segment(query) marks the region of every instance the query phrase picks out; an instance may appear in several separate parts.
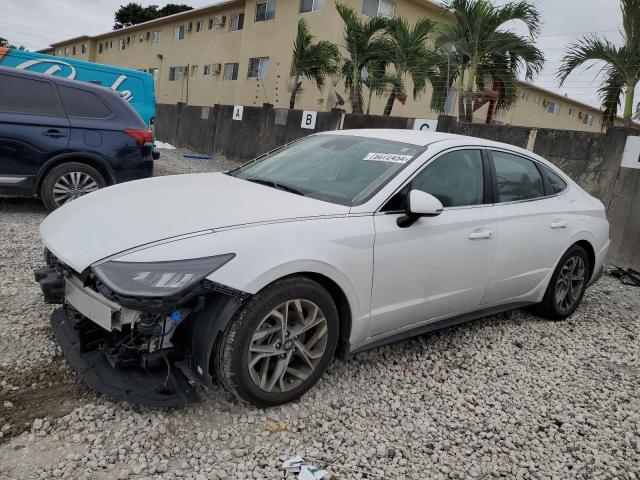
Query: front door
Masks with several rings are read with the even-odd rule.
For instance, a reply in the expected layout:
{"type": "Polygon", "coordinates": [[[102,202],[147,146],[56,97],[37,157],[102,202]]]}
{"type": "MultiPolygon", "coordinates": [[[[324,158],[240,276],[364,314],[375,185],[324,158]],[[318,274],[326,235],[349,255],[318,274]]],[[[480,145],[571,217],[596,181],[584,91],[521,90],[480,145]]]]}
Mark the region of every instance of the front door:
{"type": "Polygon", "coordinates": [[[371,312],[371,337],[444,317],[477,309],[481,303],[492,267],[496,240],[496,222],[494,207],[487,203],[490,195],[485,188],[485,170],[488,166],[479,149],[462,149],[444,153],[428,165],[374,217],[376,232],[374,250],[374,271],[371,312]],[[418,189],[434,195],[443,203],[444,211],[438,217],[422,217],[409,227],[400,228],[396,221],[402,215],[403,199],[410,189],[418,189]]]}

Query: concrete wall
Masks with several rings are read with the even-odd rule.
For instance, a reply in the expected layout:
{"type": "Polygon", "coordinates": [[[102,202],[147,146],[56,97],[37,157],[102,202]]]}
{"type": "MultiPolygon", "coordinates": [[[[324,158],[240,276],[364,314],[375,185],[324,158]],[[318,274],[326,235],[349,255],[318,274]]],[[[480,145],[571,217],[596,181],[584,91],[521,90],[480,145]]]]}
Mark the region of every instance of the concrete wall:
{"type": "MultiPolygon", "coordinates": [[[[639,131],[620,127],[609,128],[608,134],[494,125],[459,123],[455,117],[440,116],[438,123],[438,131],[485,138],[526,148],[542,156],[557,165],[587,191],[597,197],[604,203],[611,226],[611,244],[608,261],[621,266],[640,268],[640,171],[620,167],[627,136],[638,135],[639,131]]],[[[223,154],[230,158],[247,160],[289,142],[318,131],[355,128],[413,128],[413,118],[345,114],[341,111],[318,112],[315,131],[301,128],[302,111],[294,110],[244,106],[242,121],[232,120],[233,105],[218,105],[207,107],[180,104],[176,105],[157,105],[157,138],[175,145],[210,154],[223,154]]]]}

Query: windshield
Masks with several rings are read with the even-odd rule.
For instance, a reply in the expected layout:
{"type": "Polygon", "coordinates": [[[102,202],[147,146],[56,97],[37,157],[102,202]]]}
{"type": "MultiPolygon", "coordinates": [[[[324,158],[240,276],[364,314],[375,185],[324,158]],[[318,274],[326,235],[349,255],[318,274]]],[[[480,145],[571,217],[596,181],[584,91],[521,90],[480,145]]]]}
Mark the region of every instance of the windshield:
{"type": "Polygon", "coordinates": [[[422,152],[422,147],[414,145],[380,139],[347,135],[318,135],[308,137],[254,161],[231,173],[237,177],[278,188],[309,197],[349,206],[357,205],[366,201],[383,185],[418,154],[422,152]]]}

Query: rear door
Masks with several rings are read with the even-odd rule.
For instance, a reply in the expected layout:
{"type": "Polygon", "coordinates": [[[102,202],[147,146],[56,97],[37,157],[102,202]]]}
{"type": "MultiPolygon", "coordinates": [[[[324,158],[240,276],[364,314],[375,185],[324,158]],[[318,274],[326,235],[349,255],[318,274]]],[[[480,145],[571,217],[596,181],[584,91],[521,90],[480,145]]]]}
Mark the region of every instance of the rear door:
{"type": "Polygon", "coordinates": [[[3,72],[0,76],[0,192],[11,194],[31,193],[34,179],[38,171],[47,160],[55,156],[66,152],[70,134],[69,122],[65,114],[55,85],[46,79],[34,78],[8,74],[3,72]]]}
{"type": "MultiPolygon", "coordinates": [[[[497,243],[493,273],[483,304],[490,304],[521,300],[528,301],[528,296],[535,292],[554,264],[569,239],[570,225],[573,219],[570,203],[559,194],[563,189],[562,185],[552,188],[548,173],[545,179],[545,167],[532,159],[503,150],[490,150],[496,183],[495,190],[497,221],[497,243]]],[[[557,175],[557,181],[564,183],[557,175]]]]}

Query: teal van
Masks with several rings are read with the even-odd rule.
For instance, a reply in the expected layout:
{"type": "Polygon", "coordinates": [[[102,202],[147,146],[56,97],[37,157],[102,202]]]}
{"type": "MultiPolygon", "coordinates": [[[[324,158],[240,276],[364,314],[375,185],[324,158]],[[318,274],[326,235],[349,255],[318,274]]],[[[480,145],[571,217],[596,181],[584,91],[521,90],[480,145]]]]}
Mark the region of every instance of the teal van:
{"type": "MultiPolygon", "coordinates": [[[[78,60],[15,49],[0,48],[0,66],[21,69],[46,74],[60,76],[68,79],[92,83],[118,91],[121,95],[138,113],[150,129],[155,135],[155,121],[156,111],[153,75],[145,72],[78,60]]],[[[154,150],[154,158],[158,153],[154,150]]]]}

